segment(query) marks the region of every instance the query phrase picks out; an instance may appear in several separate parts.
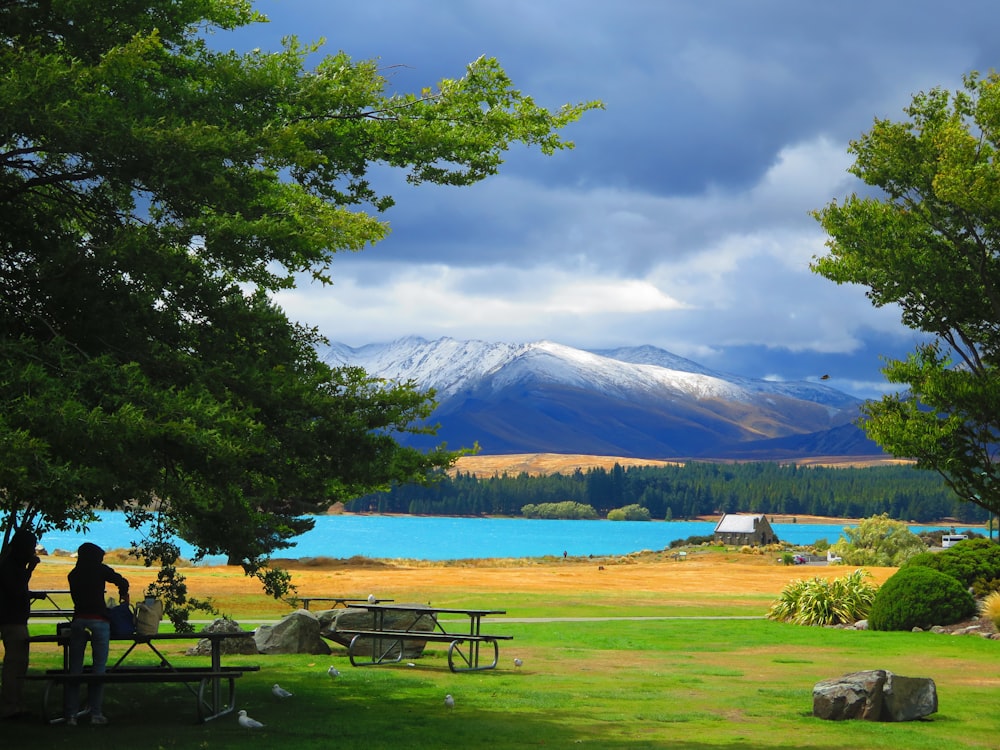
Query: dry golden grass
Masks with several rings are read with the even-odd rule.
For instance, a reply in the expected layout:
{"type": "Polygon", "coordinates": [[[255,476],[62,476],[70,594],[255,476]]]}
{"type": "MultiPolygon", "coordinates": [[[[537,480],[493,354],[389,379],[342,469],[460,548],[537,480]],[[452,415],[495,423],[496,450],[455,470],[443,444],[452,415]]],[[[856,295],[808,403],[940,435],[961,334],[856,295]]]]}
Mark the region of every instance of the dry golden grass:
{"type": "MultiPolygon", "coordinates": [[[[365,560],[279,561],[292,573],[292,581],[301,596],[365,597],[371,592],[401,601],[432,601],[458,598],[465,592],[579,595],[602,592],[610,594],[619,591],[683,600],[685,594],[778,595],[790,581],[808,577],[837,578],[851,571],[843,566],[787,566],[776,563],[775,556],[692,550],[683,563],[672,559],[668,553],[646,553],[603,558],[558,558],[446,562],[365,560]]],[[[244,577],[238,567],[217,566],[184,568],[191,597],[214,600],[224,607],[238,603],[240,610],[249,607],[263,615],[288,613],[288,604],[273,601],[261,593],[259,582],[244,577]]],[[[34,589],[65,589],[69,565],[65,560],[46,558],[35,572],[31,584],[34,589]]],[[[140,593],[155,577],[155,569],[140,566],[114,565],[130,581],[133,592],[140,593]]],[[[896,568],[869,568],[874,583],[882,584],[896,568]]]]}
{"type": "MultiPolygon", "coordinates": [[[[514,475],[525,473],[535,476],[557,473],[569,474],[579,469],[585,471],[591,468],[611,469],[616,463],[623,467],[640,466],[671,466],[683,465],[684,461],[677,460],[572,454],[538,453],[534,454],[485,455],[465,456],[459,458],[453,470],[482,477],[506,474],[514,475]]],[[[881,465],[897,465],[911,462],[884,456],[830,456],[794,460],[781,463],[793,463],[803,466],[854,467],[867,467],[881,465]]]]}

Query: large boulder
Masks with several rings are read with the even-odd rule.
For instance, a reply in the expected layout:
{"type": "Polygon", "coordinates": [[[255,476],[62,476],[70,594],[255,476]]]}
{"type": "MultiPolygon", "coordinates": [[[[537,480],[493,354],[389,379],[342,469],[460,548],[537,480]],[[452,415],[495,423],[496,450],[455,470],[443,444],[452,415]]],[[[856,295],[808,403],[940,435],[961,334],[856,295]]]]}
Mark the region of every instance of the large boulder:
{"type": "Polygon", "coordinates": [[[884,721],[909,721],[919,719],[937,712],[938,708],[938,701],[935,682],[929,678],[902,677],[887,671],[887,680],[883,690],[884,699],[882,716],[884,721]]]}
{"type": "Polygon", "coordinates": [[[867,670],[817,682],[813,689],[813,715],[819,718],[831,720],[859,719],[871,721],[906,721],[918,719],[936,712],[938,707],[935,683],[931,679],[898,676],[886,670],[867,670]]]}
{"type": "Polygon", "coordinates": [[[274,625],[262,625],[257,628],[254,638],[258,651],[263,654],[311,654],[324,655],[332,652],[320,635],[320,622],[315,614],[307,610],[299,609],[285,617],[274,625]]]}
{"type": "MultiPolygon", "coordinates": [[[[257,654],[258,652],[254,637],[242,637],[240,638],[228,638],[220,641],[220,654],[257,654]]],[[[241,632],[242,628],[238,622],[223,617],[215,620],[204,628],[202,632],[241,632]]],[[[212,648],[211,640],[201,638],[196,645],[186,652],[190,655],[210,655],[212,648]]]]}
{"type": "MultiPolygon", "coordinates": [[[[344,646],[349,646],[354,636],[338,632],[342,630],[371,630],[374,625],[374,613],[364,608],[338,608],[318,613],[321,636],[344,646]]],[[[427,610],[427,606],[420,603],[393,605],[406,608],[386,610],[382,613],[384,629],[409,630],[415,633],[434,631],[436,621],[433,615],[420,617],[420,610],[427,610]]],[[[420,658],[426,645],[425,640],[416,638],[403,640],[403,659],[420,658]]],[[[355,650],[356,655],[370,655],[372,644],[370,640],[360,639],[355,650]]]]}

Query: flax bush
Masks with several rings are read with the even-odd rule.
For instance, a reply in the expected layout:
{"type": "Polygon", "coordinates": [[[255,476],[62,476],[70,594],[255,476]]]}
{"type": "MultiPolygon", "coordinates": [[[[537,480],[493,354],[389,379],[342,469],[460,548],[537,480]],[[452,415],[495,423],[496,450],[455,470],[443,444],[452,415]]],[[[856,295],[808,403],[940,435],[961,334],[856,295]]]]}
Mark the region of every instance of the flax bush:
{"type": "Polygon", "coordinates": [[[793,581],[786,586],[779,598],[771,607],[767,615],[769,619],[805,625],[827,625],[853,623],[868,616],[877,588],[867,581],[871,574],[859,569],[843,577],[831,580],[816,578],[793,581]]]}

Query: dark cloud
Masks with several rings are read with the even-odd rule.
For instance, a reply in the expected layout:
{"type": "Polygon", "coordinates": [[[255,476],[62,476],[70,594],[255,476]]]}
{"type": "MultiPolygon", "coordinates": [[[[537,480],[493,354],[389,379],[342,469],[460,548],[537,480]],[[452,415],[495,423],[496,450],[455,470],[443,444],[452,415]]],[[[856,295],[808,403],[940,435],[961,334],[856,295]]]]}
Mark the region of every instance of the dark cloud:
{"type": "Polygon", "coordinates": [[[909,349],[912,338],[892,309],[873,310],[860,289],[837,287],[809,272],[809,261],[823,250],[823,236],[809,212],[860,187],[848,175],[847,145],[880,117],[901,118],[913,94],[937,86],[956,89],[967,71],[988,69],[1000,56],[1000,7],[991,0],[977,0],[950,6],[919,1],[811,3],[794,0],[631,0],[619,3],[591,0],[470,0],[460,3],[385,0],[369,3],[331,3],[326,0],[266,0],[258,4],[273,23],[233,35],[219,34],[213,43],[276,49],[282,35],[327,39],[326,50],[379,59],[393,87],[410,91],[463,72],[465,64],[484,54],[499,58],[518,87],[548,107],[600,98],[607,110],[590,113],[563,133],[578,146],[549,158],[519,147],[508,154],[501,176],[470,188],[408,187],[396,175],[376,174],[376,184],[398,200],[385,217],[393,228],[389,239],[367,252],[334,260],[334,289],[307,288],[280,298],[290,311],[352,345],[410,334],[519,341],[545,338],[585,348],[649,343],[714,367],[743,374],[797,379],[830,372],[833,386],[869,392],[880,379],[877,354],[909,349]]]}

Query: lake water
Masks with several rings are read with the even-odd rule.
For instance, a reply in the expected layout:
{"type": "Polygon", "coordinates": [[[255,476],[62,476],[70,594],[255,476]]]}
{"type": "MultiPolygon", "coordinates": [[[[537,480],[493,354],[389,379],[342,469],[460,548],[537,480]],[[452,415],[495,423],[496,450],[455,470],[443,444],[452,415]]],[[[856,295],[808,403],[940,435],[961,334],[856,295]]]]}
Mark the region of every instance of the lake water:
{"type": "MultiPolygon", "coordinates": [[[[486,558],[560,556],[565,552],[573,556],[626,554],[643,550],[663,550],[674,540],[713,534],[715,523],[699,521],[664,521],[642,522],[595,520],[537,520],[531,519],[426,517],[361,515],[316,516],[315,528],[298,539],[294,547],[276,554],[282,557],[319,557],[346,558],[357,555],[375,558],[439,560],[486,558]]],[[[74,550],[84,541],[90,541],[108,549],[128,547],[137,534],[127,526],[122,513],[104,512],[87,534],[52,532],[43,535],[41,542],[48,550],[74,550]]],[[[780,540],[796,544],[811,544],[822,538],[833,544],[843,535],[843,524],[809,524],[775,523],[773,527],[780,540]]],[[[943,526],[910,526],[913,531],[949,529],[943,526]]],[[[190,557],[194,550],[182,544],[182,554],[190,557]]],[[[223,562],[222,558],[211,558],[207,562],[223,562]]]]}

